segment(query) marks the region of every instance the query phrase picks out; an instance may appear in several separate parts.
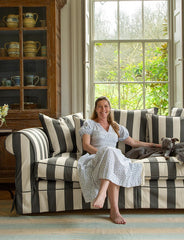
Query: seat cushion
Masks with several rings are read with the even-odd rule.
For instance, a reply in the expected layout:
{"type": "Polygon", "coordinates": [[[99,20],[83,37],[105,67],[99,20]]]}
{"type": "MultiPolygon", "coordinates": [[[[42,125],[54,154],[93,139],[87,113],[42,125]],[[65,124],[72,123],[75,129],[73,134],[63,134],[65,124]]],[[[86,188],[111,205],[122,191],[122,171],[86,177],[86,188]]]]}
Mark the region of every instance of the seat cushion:
{"type": "Polygon", "coordinates": [[[42,160],[41,160],[35,163],[35,176],[37,180],[40,179],[56,181],[57,180],[62,180],[72,182],[77,182],[79,181],[78,176],[77,163],[77,159],[76,154],[68,153],[64,153],[60,155],[42,160]]]}
{"type": "Polygon", "coordinates": [[[176,158],[177,157],[170,157],[167,161],[164,157],[160,156],[161,157],[153,157],[145,158],[141,160],[131,160],[134,162],[142,162],[144,165],[145,176],[145,180],[180,180],[184,179],[184,165],[181,164],[176,158]]]}
{"type": "MultiPolygon", "coordinates": [[[[75,154],[68,153],[64,153],[58,156],[38,161],[35,165],[35,175],[37,180],[41,179],[44,180],[48,180],[55,181],[59,180],[71,182],[79,182],[78,172],[77,165],[78,162],[75,154]]],[[[160,157],[153,157],[145,158],[141,160],[136,160],[132,159],[132,162],[139,162],[143,163],[144,167],[145,176],[145,180],[184,180],[184,165],[180,164],[180,163],[175,157],[171,157],[167,160],[162,156],[160,157]]]]}
{"type": "Polygon", "coordinates": [[[82,118],[82,114],[80,113],[75,113],[77,114],[68,115],[64,117],[62,117],[58,119],[54,119],[50,117],[43,114],[39,114],[39,118],[49,140],[50,150],[52,154],[52,156],[55,156],[62,153],[69,152],[75,152],[77,151],[76,142],[75,131],[75,127],[73,119],[73,115],[76,115],[82,118]]]}

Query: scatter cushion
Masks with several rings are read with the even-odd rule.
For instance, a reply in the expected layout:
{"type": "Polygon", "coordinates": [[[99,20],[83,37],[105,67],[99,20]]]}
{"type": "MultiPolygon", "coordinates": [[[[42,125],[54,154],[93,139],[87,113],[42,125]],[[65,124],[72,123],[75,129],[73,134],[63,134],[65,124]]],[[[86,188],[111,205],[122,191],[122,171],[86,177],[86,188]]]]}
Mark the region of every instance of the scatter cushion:
{"type": "Polygon", "coordinates": [[[82,127],[85,120],[86,119],[83,119],[77,116],[73,116],[73,118],[75,125],[75,129],[76,141],[78,156],[79,157],[84,154],[87,153],[83,150],[82,143],[82,139],[79,133],[79,129],[82,127]]]}
{"type": "Polygon", "coordinates": [[[171,111],[171,116],[173,116],[180,117],[178,116],[183,117],[184,117],[184,108],[179,108],[173,107],[171,111]]]}
{"type": "Polygon", "coordinates": [[[52,154],[52,156],[55,156],[61,153],[68,152],[76,152],[77,150],[76,144],[75,129],[75,125],[73,119],[73,115],[74,115],[78,116],[82,118],[82,114],[81,113],[78,113],[74,114],[68,115],[64,117],[60,117],[59,119],[55,119],[50,117],[43,114],[39,114],[39,118],[41,122],[42,126],[46,133],[48,138],[50,147],[50,151],[52,154]]]}
{"type": "Polygon", "coordinates": [[[146,114],[146,115],[148,122],[149,138],[149,142],[160,143],[161,143],[161,138],[164,137],[171,137],[178,138],[180,142],[183,142],[184,140],[184,118],[179,117],[165,116],[150,114],[146,114]]]}
{"type": "MultiPolygon", "coordinates": [[[[129,131],[129,135],[135,139],[141,141],[148,141],[148,133],[147,122],[146,113],[148,113],[157,114],[158,110],[158,108],[149,108],[151,109],[133,110],[119,110],[113,109],[111,110],[114,120],[121,125],[125,126],[128,130],[129,131]]],[[[125,143],[119,142],[118,144],[118,148],[120,148],[123,153],[125,153],[131,149],[130,146],[123,144],[125,143]]]]}

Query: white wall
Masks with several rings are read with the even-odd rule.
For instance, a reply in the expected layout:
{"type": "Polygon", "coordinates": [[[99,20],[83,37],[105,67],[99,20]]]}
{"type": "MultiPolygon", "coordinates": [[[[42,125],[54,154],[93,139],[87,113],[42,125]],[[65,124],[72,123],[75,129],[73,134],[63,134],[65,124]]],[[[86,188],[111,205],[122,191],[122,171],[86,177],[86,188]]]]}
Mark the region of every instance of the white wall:
{"type": "Polygon", "coordinates": [[[70,1],[68,0],[66,5],[61,9],[61,111],[62,115],[66,115],[71,113],[72,109],[71,96],[70,97],[71,87],[71,72],[70,67],[71,55],[70,48],[71,42],[70,44],[71,39],[70,24],[71,26],[70,17],[70,1]]]}
{"type": "Polygon", "coordinates": [[[82,42],[82,12],[81,10],[82,0],[67,0],[67,4],[61,9],[61,95],[61,111],[62,115],[65,115],[78,112],[83,112],[83,57],[82,47],[83,49],[82,42]]]}

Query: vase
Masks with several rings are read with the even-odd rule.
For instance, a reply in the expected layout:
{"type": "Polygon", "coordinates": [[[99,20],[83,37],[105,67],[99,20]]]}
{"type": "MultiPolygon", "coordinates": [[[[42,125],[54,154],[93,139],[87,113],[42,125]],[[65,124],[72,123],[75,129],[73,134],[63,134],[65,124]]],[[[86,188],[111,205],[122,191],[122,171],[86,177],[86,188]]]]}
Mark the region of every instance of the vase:
{"type": "Polygon", "coordinates": [[[1,119],[0,122],[0,128],[3,124],[3,121],[1,119]]]}

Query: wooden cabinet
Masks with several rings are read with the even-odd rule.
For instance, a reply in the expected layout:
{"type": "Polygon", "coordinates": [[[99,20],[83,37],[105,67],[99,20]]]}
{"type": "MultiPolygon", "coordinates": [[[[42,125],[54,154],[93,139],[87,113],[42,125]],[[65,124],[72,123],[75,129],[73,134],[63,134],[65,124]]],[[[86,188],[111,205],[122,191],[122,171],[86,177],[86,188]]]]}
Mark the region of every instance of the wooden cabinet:
{"type": "MultiPolygon", "coordinates": [[[[60,10],[66,2],[66,0],[29,0],[25,1],[21,0],[7,0],[9,1],[0,0],[0,105],[8,104],[10,108],[6,120],[8,128],[15,130],[31,127],[40,126],[40,122],[38,118],[38,113],[43,113],[52,117],[57,118],[61,112],[61,63],[60,24],[60,10]]],[[[0,161],[6,161],[5,153],[0,161]]]]}

